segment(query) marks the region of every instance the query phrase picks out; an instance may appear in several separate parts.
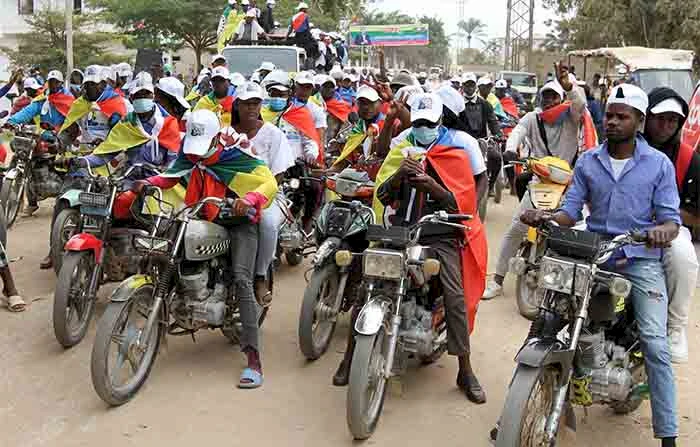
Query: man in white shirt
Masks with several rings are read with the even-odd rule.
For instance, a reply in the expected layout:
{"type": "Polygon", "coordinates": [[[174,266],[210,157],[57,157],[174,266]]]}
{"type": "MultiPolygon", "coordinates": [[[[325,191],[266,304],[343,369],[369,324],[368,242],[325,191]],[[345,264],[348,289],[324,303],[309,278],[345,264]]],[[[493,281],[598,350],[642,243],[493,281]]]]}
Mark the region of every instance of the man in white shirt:
{"type": "Polygon", "coordinates": [[[268,37],[264,30],[257,21],[256,9],[249,9],[246,13],[245,20],[240,23],[235,35],[235,40],[241,40],[247,42],[257,42],[259,37],[267,41],[268,37]]]}

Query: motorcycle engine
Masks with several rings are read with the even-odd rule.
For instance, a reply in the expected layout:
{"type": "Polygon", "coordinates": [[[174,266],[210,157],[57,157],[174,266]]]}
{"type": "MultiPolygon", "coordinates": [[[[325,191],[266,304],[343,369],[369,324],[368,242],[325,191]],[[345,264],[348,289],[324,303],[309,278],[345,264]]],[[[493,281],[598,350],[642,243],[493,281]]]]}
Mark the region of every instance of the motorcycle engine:
{"type": "Polygon", "coordinates": [[[210,275],[213,270],[209,263],[200,263],[190,270],[181,274],[178,289],[177,297],[173,305],[181,323],[186,322],[183,326],[190,329],[195,329],[208,326],[218,327],[223,325],[226,311],[226,286],[221,282],[217,282],[212,289],[208,287],[210,280],[210,275]]]}
{"type": "Polygon", "coordinates": [[[280,229],[278,238],[280,247],[285,250],[293,250],[300,249],[304,243],[304,238],[300,227],[298,221],[291,222],[293,223],[285,222],[280,229]]]}
{"type": "Polygon", "coordinates": [[[579,348],[576,359],[578,370],[585,373],[572,379],[574,402],[581,405],[589,405],[593,403],[609,403],[617,401],[623,401],[627,399],[634,386],[634,380],[628,367],[629,363],[628,355],[624,347],[617,345],[610,341],[606,341],[603,329],[595,332],[582,332],[579,341],[579,348]]]}
{"type": "Polygon", "coordinates": [[[432,325],[432,313],[425,309],[423,306],[417,305],[415,301],[407,301],[402,304],[402,320],[399,332],[399,337],[401,341],[403,351],[414,354],[420,357],[426,357],[432,354],[434,349],[434,335],[432,325]]]}

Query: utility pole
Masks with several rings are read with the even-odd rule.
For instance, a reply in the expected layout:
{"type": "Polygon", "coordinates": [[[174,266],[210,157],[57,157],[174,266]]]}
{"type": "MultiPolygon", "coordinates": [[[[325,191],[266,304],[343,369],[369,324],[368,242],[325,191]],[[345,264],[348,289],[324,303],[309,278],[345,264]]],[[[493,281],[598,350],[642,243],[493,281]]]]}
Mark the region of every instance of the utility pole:
{"type": "Polygon", "coordinates": [[[67,76],[66,78],[67,80],[74,67],[73,50],[73,0],[65,0],[65,24],[66,46],[66,50],[67,76]]]}
{"type": "Polygon", "coordinates": [[[534,0],[508,0],[507,5],[507,23],[505,44],[504,51],[505,56],[504,69],[520,71],[532,71],[532,55],[534,43],[534,11],[535,7],[534,0]]]}

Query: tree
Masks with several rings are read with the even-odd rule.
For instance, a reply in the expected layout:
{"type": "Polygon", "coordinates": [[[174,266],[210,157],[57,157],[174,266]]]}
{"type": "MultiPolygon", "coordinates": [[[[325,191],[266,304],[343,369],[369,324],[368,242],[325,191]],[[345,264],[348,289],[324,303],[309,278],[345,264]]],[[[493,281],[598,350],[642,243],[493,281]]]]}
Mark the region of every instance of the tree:
{"type": "Polygon", "coordinates": [[[101,9],[102,17],[108,22],[114,24],[122,30],[129,33],[138,44],[156,49],[177,48],[184,45],[191,48],[195,53],[197,63],[201,64],[201,57],[204,51],[216,43],[217,39],[217,26],[223,10],[223,5],[213,2],[202,2],[198,0],[93,0],[93,5],[101,9]]]}
{"type": "MultiPolygon", "coordinates": [[[[340,24],[342,20],[351,21],[361,15],[364,0],[312,0],[307,2],[310,7],[309,13],[312,23],[321,29],[331,31],[340,31],[340,24]]],[[[280,0],[276,3],[275,10],[275,14],[276,20],[280,22],[283,28],[287,28],[292,17],[296,12],[296,7],[300,2],[297,0],[280,0]]],[[[256,3],[262,4],[263,2],[260,0],[256,3]]]]}
{"type": "Polygon", "coordinates": [[[471,43],[473,38],[474,38],[482,42],[484,42],[483,38],[486,33],[486,25],[481,20],[474,18],[470,18],[465,21],[461,20],[458,24],[458,28],[463,31],[466,35],[467,41],[467,47],[471,49],[471,43]]]}
{"type": "MultiPolygon", "coordinates": [[[[66,53],[65,16],[63,11],[43,9],[24,19],[30,27],[30,32],[18,35],[17,51],[7,47],[0,47],[0,51],[6,54],[17,65],[38,65],[44,70],[57,69],[66,72],[66,53]]],[[[73,14],[73,49],[75,65],[82,67],[92,64],[109,64],[118,60],[117,56],[105,50],[106,46],[118,36],[108,33],[94,31],[96,16],[88,14],[73,14]]]]}

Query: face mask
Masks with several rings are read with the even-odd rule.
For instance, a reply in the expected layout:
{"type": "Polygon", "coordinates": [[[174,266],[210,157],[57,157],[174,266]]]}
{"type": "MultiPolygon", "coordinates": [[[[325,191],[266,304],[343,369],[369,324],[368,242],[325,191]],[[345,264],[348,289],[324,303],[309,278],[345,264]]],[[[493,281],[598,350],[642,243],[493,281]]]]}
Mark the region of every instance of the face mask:
{"type": "Polygon", "coordinates": [[[147,113],[152,111],[154,107],[154,100],[150,98],[139,98],[141,99],[136,99],[132,101],[133,106],[136,113],[147,113]]]}
{"type": "Polygon", "coordinates": [[[73,90],[80,91],[81,87],[81,84],[70,84],[70,88],[73,90]]]}
{"type": "Polygon", "coordinates": [[[412,132],[414,137],[418,143],[422,145],[427,146],[434,142],[438,138],[439,134],[439,126],[434,128],[425,127],[421,127],[413,128],[412,132]]]}
{"type": "Polygon", "coordinates": [[[284,110],[287,105],[287,98],[282,98],[274,97],[269,99],[269,106],[271,110],[278,112],[284,110]]]}
{"type": "Polygon", "coordinates": [[[308,100],[305,100],[305,101],[298,98],[294,98],[294,101],[295,105],[302,106],[307,104],[308,102],[308,100]]]}

